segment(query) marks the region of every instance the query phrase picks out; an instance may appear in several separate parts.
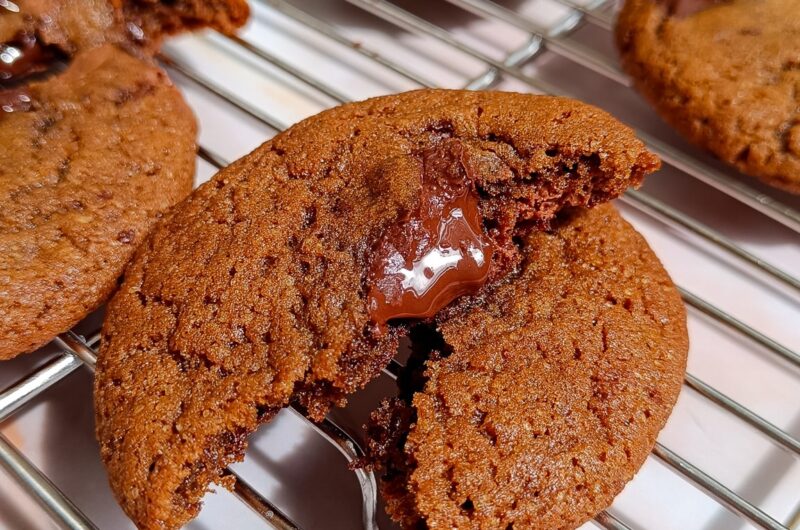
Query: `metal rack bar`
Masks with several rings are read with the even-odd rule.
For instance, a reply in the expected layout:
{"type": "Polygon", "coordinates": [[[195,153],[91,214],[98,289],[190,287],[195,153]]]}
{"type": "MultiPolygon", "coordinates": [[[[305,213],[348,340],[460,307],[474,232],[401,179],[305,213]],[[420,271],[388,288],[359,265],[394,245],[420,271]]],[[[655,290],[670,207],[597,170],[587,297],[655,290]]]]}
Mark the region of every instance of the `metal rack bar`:
{"type": "Polygon", "coordinates": [[[339,103],[344,103],[349,99],[338,91],[319,82],[314,78],[308,75],[301,70],[271,53],[259,46],[253,44],[246,40],[234,35],[223,35],[226,39],[255,55],[265,61],[274,65],[303,83],[325,94],[334,100],[339,103]]]}
{"type": "MultiPolygon", "coordinates": [[[[800,355],[741,321],[698,296],[678,286],[685,302],[733,329],[770,351],[796,365],[800,366],[800,355]]],[[[216,87],[200,76],[174,60],[169,64],[182,73],[190,72],[188,79],[234,105],[251,117],[279,131],[283,129],[278,120],[262,111],[255,112],[237,105],[235,101],[228,100],[225,96],[225,91],[216,87]]],[[[685,220],[678,226],[699,229],[698,235],[705,236],[713,235],[712,231],[698,222],[694,221],[682,214],[675,214],[685,220]]],[[[730,243],[731,250],[735,249],[734,256],[748,256],[748,252],[730,243]]],[[[778,268],[758,267],[771,275],[778,268]]],[[[645,196],[643,203],[653,206],[658,204],[645,196]]],[[[318,82],[324,94],[330,89],[324,83],[318,82]]],[[[753,261],[747,261],[756,266],[763,262],[753,256],[753,261]]],[[[784,276],[775,276],[780,280],[784,280],[784,276]]],[[[669,212],[665,210],[665,214],[674,214],[674,212],[669,212]]],[[[721,235],[716,240],[724,240],[721,235]]],[[[729,250],[724,245],[722,249],[729,250]]],[[[527,47],[520,49],[527,51],[527,47]]],[[[786,275],[790,282],[791,277],[786,275]]]]}
{"type": "Polygon", "coordinates": [[[755,413],[691,374],[687,373],[685,377],[685,384],[701,395],[734,415],[769,437],[781,447],[796,456],[800,456],[800,440],[782,430],[755,413]]]}
{"type": "MultiPolygon", "coordinates": [[[[783,448],[793,452],[800,446],[800,442],[787,433],[776,427],[747,408],[696,378],[687,373],[687,384],[696,391],[765,434],[783,448]]],[[[793,361],[800,358],[797,354],[785,347],[704,300],[696,295],[684,289],[680,289],[685,301],[691,305],[709,314],[755,342],[780,356],[793,361]]],[[[201,147],[199,152],[201,157],[219,169],[230,164],[226,160],[212,153],[208,149],[201,147]]],[[[385,373],[396,375],[399,366],[395,361],[385,373]]],[[[321,90],[326,91],[327,87],[323,85],[321,90]]]]}
{"type": "Polygon", "coordinates": [[[679,226],[715,245],[779,281],[796,290],[800,290],[800,278],[795,277],[737,245],[717,231],[644,192],[629,189],[621,198],[623,202],[630,205],[639,210],[668,224],[679,226]]]}
{"type": "Polygon", "coordinates": [[[96,530],[97,528],[75,504],[67,497],[35,466],[0,433],[0,466],[44,508],[59,525],[62,529],[73,530],[96,530]]]}
{"type": "MultiPolygon", "coordinates": [[[[749,424],[767,435],[783,447],[791,450],[798,441],[749,410],[705,384],[696,384],[692,387],[713,402],[735,414],[749,424]],[[725,399],[714,399],[721,396],[725,399]]],[[[696,472],[687,477],[693,480],[702,489],[707,492],[711,491],[713,497],[727,507],[733,506],[735,512],[749,518],[756,524],[763,525],[767,519],[763,519],[759,514],[766,516],[755,506],[746,501],[729,490],[715,490],[715,480],[698,469],[694,468],[696,472]]],[[[740,325],[735,328],[764,345],[777,346],[776,352],[781,352],[782,347],[775,342],[765,337],[749,326],[740,325]]],[[[689,296],[684,298],[690,303],[705,308],[714,307],[698,297],[684,290],[689,296]]],[[[722,321],[728,323],[738,321],[717,308],[717,314],[723,316],[722,321]]],[[[671,452],[672,461],[691,465],[676,454],[671,452]]],[[[324,93],[329,87],[322,85],[321,89],[324,93]]],[[[691,383],[696,383],[700,380],[690,379],[691,383]]],[[[689,222],[687,226],[698,227],[689,222]]],[[[539,48],[535,48],[533,54],[537,52],[539,48]]],[[[770,526],[761,526],[768,529],[770,526]]]]}
{"type": "MultiPolygon", "coordinates": [[[[296,404],[292,404],[289,408],[297,417],[305,422],[319,435],[338,450],[345,458],[349,464],[354,464],[360,457],[364,456],[364,452],[357,440],[331,419],[327,417],[320,423],[313,422],[306,416],[305,411],[296,404]]],[[[362,520],[365,530],[378,530],[377,519],[377,484],[373,473],[357,467],[354,471],[358,480],[362,495],[362,520]]]]}
{"type": "Polygon", "coordinates": [[[595,521],[606,530],[633,530],[629,526],[624,523],[619,519],[605,510],[596,516],[595,521]]]}
{"type": "Polygon", "coordinates": [[[343,35],[333,26],[317,18],[294,6],[285,0],[259,0],[282,14],[308,27],[338,43],[375,62],[407,79],[416,83],[423,87],[433,87],[434,83],[396,63],[385,59],[378,53],[359,43],[354,42],[343,35]]]}
{"type": "Polygon", "coordinates": [[[54,358],[32,374],[20,380],[0,393],[0,423],[9,417],[22,406],[71,373],[81,366],[81,362],[70,355],[65,354],[54,358]]]}
{"type": "Polygon", "coordinates": [[[161,52],[158,57],[160,61],[168,67],[178,72],[185,77],[216,96],[224,100],[245,113],[266,125],[276,130],[281,130],[285,128],[285,124],[270,116],[265,114],[255,107],[251,105],[234,94],[216,85],[209,83],[197,71],[172,57],[161,52]]]}
{"type": "MultiPolygon", "coordinates": [[[[661,157],[664,161],[721,192],[745,204],[800,234],[800,212],[785,204],[693,158],[664,142],[640,130],[636,130],[636,134],[650,149],[661,157]]],[[[384,0],[346,0],[349,2],[382,19],[410,32],[430,37],[440,41],[525,83],[536,91],[548,94],[570,96],[570,92],[527,75],[518,68],[509,66],[482,53],[456,39],[445,30],[415,15],[384,0]]]]}
{"type": "Polygon", "coordinates": [[[571,0],[555,0],[559,3],[581,14],[587,22],[589,22],[602,29],[609,31],[613,31],[614,22],[612,17],[605,13],[600,12],[595,8],[606,4],[602,1],[598,2],[593,6],[582,5],[571,0]]]}
{"type": "Polygon", "coordinates": [[[731,490],[661,444],[657,442],[652,453],[663,462],[694,484],[698,486],[709,495],[733,512],[759,527],[768,530],[790,530],[752,504],[746,501],[731,490]]]}
{"type": "Polygon", "coordinates": [[[223,472],[223,476],[229,476],[234,478],[234,495],[276,530],[299,530],[299,526],[295,523],[283,512],[262,495],[239,475],[227,467],[223,472]]]}
{"type": "MultiPolygon", "coordinates": [[[[81,360],[72,354],[69,348],[63,348],[65,351],[33,372],[29,374],[0,392],[0,423],[8,418],[44,391],[50,388],[70,374],[83,364],[81,360]]],[[[100,334],[96,333],[86,342],[91,347],[99,342],[100,334]]]]}
{"type": "MultiPolygon", "coordinates": [[[[536,57],[542,50],[541,38],[534,37],[529,40],[527,44],[512,52],[504,62],[505,65],[512,66],[522,64],[536,57]]],[[[464,85],[464,90],[484,90],[494,85],[500,78],[500,72],[495,68],[491,67],[484,73],[474,78],[464,85]]]]}
{"type": "MultiPolygon", "coordinates": [[[[604,56],[582,45],[561,37],[549,35],[549,31],[542,28],[537,24],[515,12],[494,2],[479,0],[445,0],[462,9],[482,17],[497,19],[523,30],[542,39],[549,50],[565,58],[611,79],[624,86],[631,86],[631,80],[616,65],[604,56]]],[[[373,0],[357,0],[361,3],[377,3],[373,0]]]]}
{"type": "MultiPolygon", "coordinates": [[[[731,254],[779,281],[784,283],[795,289],[800,291],[800,280],[740,247],[718,232],[641,191],[629,190],[621,200],[658,219],[677,225],[717,245],[731,254]]],[[[504,64],[515,67],[534,57],[542,50],[540,37],[534,37],[525,45],[511,54],[504,64]]],[[[349,101],[347,97],[329,85],[305,74],[299,74],[297,78],[322,93],[341,103],[349,101]]],[[[497,69],[492,68],[467,84],[466,88],[476,90],[486,89],[494,83],[498,76],[497,69]]],[[[226,100],[223,90],[211,85],[195,72],[191,72],[184,66],[178,65],[173,61],[171,66],[179,66],[178,71],[188,75],[191,80],[226,100]]],[[[279,68],[284,70],[284,62],[273,62],[273,56],[248,42],[235,37],[232,41],[279,68]]],[[[231,103],[267,125],[277,129],[278,120],[261,112],[257,116],[232,101],[231,103]]],[[[286,70],[289,74],[294,75],[293,70],[286,70]]]]}
{"type": "MultiPolygon", "coordinates": [[[[800,229],[800,213],[717,172],[666,144],[645,136],[650,147],[669,163],[722,191],[796,231],[800,229]]],[[[74,333],[68,333],[55,341],[72,353],[55,358],[37,371],[0,393],[0,422],[27,402],[77,369],[81,362],[93,367],[95,356],[93,349],[74,333]]],[[[689,230],[795,289],[799,284],[798,279],[760,259],[688,216],[638,192],[625,200],[655,218],[689,230]]],[[[780,523],[659,443],[653,454],[728,508],[760,527],[775,530],[787,530],[780,523]]],[[[798,454],[799,441],[735,401],[687,373],[685,385],[768,436],[786,451],[798,454]]],[[[288,16],[404,77],[423,86],[433,86],[430,82],[341,35],[336,29],[282,0],[261,0],[288,16]]],[[[537,90],[552,88],[519,72],[517,67],[538,54],[543,42],[555,53],[554,38],[550,33],[545,39],[535,37],[503,62],[485,61],[490,68],[467,87],[477,89],[489,87],[504,73],[522,80],[537,90]]],[[[800,355],[689,292],[681,290],[685,300],[705,313],[799,367],[800,355]]],[[[281,121],[205,79],[195,70],[168,56],[163,56],[163,62],[190,80],[276,131],[286,127],[281,121]]],[[[47,489],[48,479],[34,468],[30,468],[9,467],[14,476],[28,480],[36,488],[45,488],[35,495],[40,501],[51,493],[57,510],[50,513],[66,528],[95,528],[77,509],[77,523],[90,526],[69,526],[69,501],[50,483],[54,491],[47,489]]],[[[235,494],[274,527],[282,530],[298,528],[294,523],[232,471],[227,470],[236,479],[235,494]]],[[[242,38],[231,41],[337,101],[346,101],[346,96],[242,38]]],[[[357,442],[330,419],[313,427],[336,446],[349,461],[361,454],[357,442]]],[[[366,528],[374,528],[375,480],[371,473],[358,478],[365,496],[364,523],[366,528]]],[[[586,20],[607,28],[611,27],[611,19],[598,12],[576,4],[570,0],[557,0],[585,16],[586,20]]],[[[604,528],[631,530],[626,524],[607,512],[602,512],[595,521],[604,528]]],[[[227,162],[223,158],[201,147],[199,156],[213,165],[224,166],[227,162]]],[[[476,10],[493,3],[477,0],[447,0],[451,3],[476,10]]],[[[562,53],[580,53],[574,61],[592,68],[580,48],[571,47],[569,43],[562,53]]],[[[379,0],[347,0],[355,4],[388,4],[379,0]]],[[[459,42],[457,48],[476,58],[477,52],[459,42]]],[[[401,366],[394,361],[385,372],[394,375],[401,366]]],[[[494,11],[483,10],[484,15],[502,20],[494,11]]],[[[0,442],[1,463],[8,468],[0,442]]],[[[300,410],[292,409],[308,421],[300,410]]]]}
{"type": "Polygon", "coordinates": [[[696,295],[678,286],[681,295],[686,303],[706,314],[708,316],[730,328],[774,354],[789,362],[795,366],[800,367],[800,354],[781,344],[752,327],[696,295]]]}

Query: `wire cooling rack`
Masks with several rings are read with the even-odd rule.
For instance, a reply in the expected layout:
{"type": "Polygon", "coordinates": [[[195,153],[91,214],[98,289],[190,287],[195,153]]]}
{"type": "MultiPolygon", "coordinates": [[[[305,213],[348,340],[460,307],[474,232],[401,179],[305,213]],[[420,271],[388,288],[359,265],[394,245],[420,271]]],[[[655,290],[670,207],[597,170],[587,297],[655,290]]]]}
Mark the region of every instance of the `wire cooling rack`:
{"type": "MultiPolygon", "coordinates": [[[[800,312],[800,201],[734,173],[685,143],[664,126],[630,88],[630,82],[617,65],[610,38],[615,8],[613,2],[443,0],[439,2],[360,0],[322,2],[267,0],[255,3],[252,24],[236,38],[213,34],[179,38],[160,57],[184,91],[202,126],[198,182],[296,120],[339,102],[419,87],[494,88],[575,96],[602,106],[637,128],[638,134],[666,163],[641,191],[630,191],[617,202],[627,218],[646,236],[676,280],[688,308],[692,345],[684,392],[650,459],[611,507],[585,526],[610,529],[755,528],[794,530],[800,528],[800,312]]],[[[0,528],[127,528],[131,526],[111,499],[92,436],[89,371],[94,369],[100,315],[95,315],[39,352],[4,364],[0,376],[0,463],[5,470],[0,489],[0,528]]],[[[347,472],[343,464],[361,454],[360,426],[381,397],[391,393],[399,364],[393,361],[378,380],[317,426],[290,407],[254,436],[245,462],[225,471],[236,478],[236,490],[207,496],[205,509],[190,528],[393,528],[381,511],[372,474],[347,472]]]]}

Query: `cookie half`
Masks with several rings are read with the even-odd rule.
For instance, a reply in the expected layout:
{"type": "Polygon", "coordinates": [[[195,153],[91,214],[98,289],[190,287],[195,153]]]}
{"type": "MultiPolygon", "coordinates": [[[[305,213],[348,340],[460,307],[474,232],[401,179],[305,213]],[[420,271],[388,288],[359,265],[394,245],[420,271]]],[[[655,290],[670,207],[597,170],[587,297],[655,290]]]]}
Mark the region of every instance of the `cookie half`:
{"type": "Polygon", "coordinates": [[[796,0],[670,1],[626,0],[617,22],[616,37],[624,68],[633,78],[636,86],[664,119],[690,140],[741,171],[792,193],[800,193],[800,8],[796,0]]]}
{"type": "Polygon", "coordinates": [[[677,290],[644,239],[609,205],[565,214],[553,231],[531,231],[522,237],[523,261],[519,271],[484,295],[479,304],[458,303],[428,329],[414,332],[415,348],[429,358],[423,375],[401,380],[403,398],[387,400],[373,413],[369,427],[369,460],[379,473],[388,512],[404,528],[540,529],[545,530],[577,528],[607,506],[642,465],[672,409],[681,388],[688,347],[684,308],[677,290]]]}
{"type": "Polygon", "coordinates": [[[567,99],[508,93],[424,90],[343,105],[302,121],[217,174],[157,226],[128,267],[123,285],[109,305],[95,383],[97,433],[114,492],[128,515],[142,528],[176,528],[196,514],[210,482],[219,481],[224,466],[242,457],[247,435],[291,401],[300,402],[315,420],[375,376],[396,351],[399,337],[407,332],[405,317],[428,318],[458,295],[473,294],[515,269],[521,258],[513,238],[517,224],[545,226],[563,206],[590,206],[616,196],[658,167],[658,162],[627,129],[601,110],[567,99]],[[445,282],[411,304],[405,300],[404,281],[415,285],[439,279],[445,282]],[[409,251],[427,263],[417,272],[403,268],[409,251]]]}
{"type": "Polygon", "coordinates": [[[229,34],[246,22],[250,11],[245,0],[175,0],[167,2],[148,0],[73,0],[66,2],[59,0],[30,0],[8,6],[0,4],[0,49],[6,51],[5,58],[10,60],[0,62],[0,82],[45,65],[53,56],[70,55],[106,44],[116,44],[131,51],[142,50],[148,54],[155,52],[166,35],[208,26],[229,34]]]}
{"type": "Polygon", "coordinates": [[[36,349],[75,324],[101,304],[116,287],[119,275],[145,233],[163,212],[191,192],[194,170],[196,124],[192,113],[163,71],[110,45],[78,54],[65,71],[47,81],[0,92],[0,146],[0,286],[0,360],[36,349]]]}

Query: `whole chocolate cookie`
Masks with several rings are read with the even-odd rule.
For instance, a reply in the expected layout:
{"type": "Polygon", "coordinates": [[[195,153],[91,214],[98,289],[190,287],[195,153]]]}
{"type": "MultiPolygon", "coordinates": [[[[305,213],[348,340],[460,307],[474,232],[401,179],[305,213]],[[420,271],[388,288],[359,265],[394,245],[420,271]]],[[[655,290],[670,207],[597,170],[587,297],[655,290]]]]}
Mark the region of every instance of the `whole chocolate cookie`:
{"type": "Polygon", "coordinates": [[[0,226],[0,360],[35,349],[72,326],[105,301],[142,236],[162,212],[189,193],[193,183],[196,127],[193,115],[163,71],[110,45],[79,53],[65,71],[44,82],[0,92],[0,226]]]}
{"type": "Polygon", "coordinates": [[[437,319],[436,327],[413,332],[414,349],[428,358],[423,374],[401,382],[403,397],[385,401],[370,419],[368,460],[379,471],[388,513],[405,528],[537,529],[546,530],[576,528],[608,506],[643,463],[675,402],[683,381],[688,344],[684,310],[679,294],[645,240],[607,204],[591,210],[579,210],[563,217],[553,231],[528,231],[520,243],[524,257],[519,272],[485,294],[479,304],[458,303],[437,319]]]}
{"type": "Polygon", "coordinates": [[[800,4],[795,0],[670,1],[626,0],[615,31],[624,68],[631,74],[638,89],[648,98],[664,119],[692,141],[743,172],[757,177],[767,183],[793,193],[800,193],[800,4]]]}
{"type": "Polygon", "coordinates": [[[164,36],[201,27],[211,27],[230,34],[247,20],[250,11],[245,0],[176,0],[170,1],[138,0],[26,0],[21,2],[0,2],[0,52],[4,52],[4,60],[0,62],[0,83],[22,73],[28,73],[44,67],[52,58],[62,55],[69,55],[108,43],[119,45],[133,51],[142,48],[148,55],[157,49],[164,36]]]}
{"type": "Polygon", "coordinates": [[[112,487],[125,512],[142,528],[177,528],[196,514],[210,482],[222,482],[223,466],[242,458],[248,435],[290,401],[300,402],[315,420],[375,376],[394,354],[408,318],[428,318],[459,295],[479,296],[483,283],[494,284],[520,264],[521,255],[514,240],[519,225],[544,227],[565,206],[590,206],[614,197],[658,167],[658,162],[625,127],[601,110],[567,99],[508,93],[424,90],[342,105],[299,123],[217,174],[163,220],[137,252],[121,287],[109,305],[95,383],[96,430],[112,487]]]}

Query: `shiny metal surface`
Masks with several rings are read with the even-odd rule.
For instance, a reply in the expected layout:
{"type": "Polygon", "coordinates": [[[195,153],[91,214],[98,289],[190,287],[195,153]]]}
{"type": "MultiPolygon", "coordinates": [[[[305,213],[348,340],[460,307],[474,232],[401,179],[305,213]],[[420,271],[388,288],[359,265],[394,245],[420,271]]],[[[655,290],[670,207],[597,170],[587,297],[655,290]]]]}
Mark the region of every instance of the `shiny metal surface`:
{"type": "Polygon", "coordinates": [[[39,470],[15,448],[11,444],[4,435],[0,435],[0,465],[21,486],[49,513],[60,528],[71,530],[96,530],[96,526],[39,470]]]}
{"type": "MultiPolygon", "coordinates": [[[[380,0],[347,0],[352,4],[406,29],[433,37],[485,63],[487,69],[465,86],[472,89],[487,89],[504,76],[512,76],[540,91],[560,93],[565,92],[523,72],[519,67],[548,49],[625,85],[629,84],[616,67],[569,41],[569,33],[582,19],[606,30],[612,25],[604,6],[594,9],[566,0],[559,1],[575,10],[559,31],[547,33],[495,3],[478,0],[447,0],[483,16],[500,18],[533,33],[529,42],[502,61],[496,60],[460,41],[445,30],[394,5],[380,0]]],[[[692,156],[640,131],[640,135],[667,163],[797,232],[800,228],[800,215],[795,209],[708,166],[692,156]]],[[[797,277],[748,251],[708,226],[643,192],[630,192],[624,200],[646,214],[676,229],[683,230],[714,245],[763,275],[796,292],[800,285],[797,277]]],[[[56,339],[56,345],[67,351],[0,393],[0,421],[7,418],[31,400],[80,367],[83,362],[92,369],[96,358],[92,340],[88,344],[77,334],[70,332],[56,339]]],[[[784,525],[701,469],[662,444],[657,444],[653,455],[730,510],[757,527],[775,530],[795,528],[796,520],[784,525]]],[[[0,458],[5,469],[49,510],[55,521],[65,528],[94,528],[91,522],[46,478],[4,439],[0,437],[0,458]]],[[[791,455],[800,454],[798,439],[724,393],[691,374],[687,374],[686,385],[712,403],[766,436],[791,455]]],[[[421,86],[434,86],[432,82],[400,64],[350,40],[331,25],[282,0],[266,0],[267,4],[304,25],[421,86]]],[[[250,103],[209,78],[177,56],[166,54],[162,58],[164,64],[202,89],[224,100],[259,122],[278,132],[287,126],[281,118],[250,103]]],[[[742,335],[793,366],[800,366],[798,353],[687,289],[681,289],[687,303],[734,332],[742,335]]],[[[333,86],[298,69],[280,57],[245,39],[236,37],[230,42],[337,102],[350,99],[333,86]]],[[[238,498],[262,517],[267,525],[284,530],[299,527],[274,504],[232,471],[228,471],[236,480],[235,492],[238,498]]],[[[362,454],[358,440],[330,418],[312,428],[351,462],[362,454]]],[[[376,515],[377,488],[373,474],[362,471],[357,475],[362,494],[364,528],[377,528],[376,515]]],[[[603,512],[595,521],[602,528],[622,530],[634,527],[611,512],[603,512]]],[[[200,149],[199,157],[220,168],[228,162],[206,145],[200,149]]],[[[391,378],[401,367],[396,361],[384,372],[391,378]]],[[[297,416],[307,421],[300,410],[292,409],[297,416]]]]}

